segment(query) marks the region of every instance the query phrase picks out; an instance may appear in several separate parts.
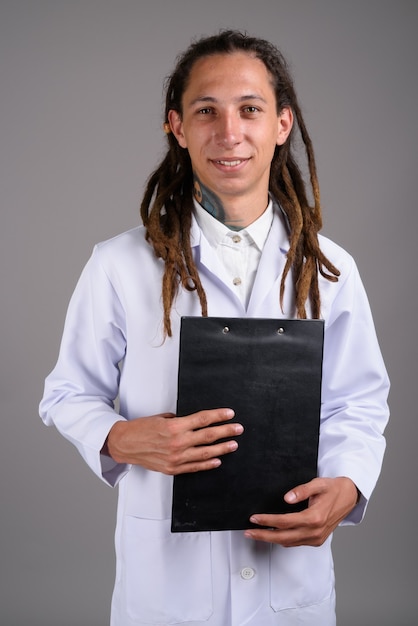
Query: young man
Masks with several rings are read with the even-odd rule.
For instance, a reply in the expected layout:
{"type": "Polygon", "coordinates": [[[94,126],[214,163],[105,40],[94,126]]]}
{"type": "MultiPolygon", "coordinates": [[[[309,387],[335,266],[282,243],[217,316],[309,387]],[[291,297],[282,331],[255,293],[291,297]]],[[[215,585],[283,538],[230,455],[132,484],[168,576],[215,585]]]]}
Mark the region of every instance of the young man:
{"type": "Polygon", "coordinates": [[[360,523],[380,470],[385,445],[382,433],[388,417],[387,401],[388,383],[367,300],[354,260],[334,243],[320,236],[321,214],[313,150],[283,57],[271,43],[229,31],[196,42],[181,56],[167,86],[166,119],[167,155],[149,180],[140,211],[144,225],[96,246],[70,302],[58,364],[47,379],[40,412],[46,424],[54,424],[78,449],[95,473],[111,485],[120,485],[116,535],[117,567],[111,622],[113,626],[185,624],[189,626],[289,626],[295,624],[330,626],[336,624],[331,538],[337,524],[360,523]],[[243,428],[232,420],[234,407],[203,411],[180,419],[175,417],[180,317],[197,316],[324,318],[325,334],[318,477],[305,485],[296,485],[284,498],[291,504],[310,499],[306,511],[270,516],[255,510],[251,520],[262,527],[240,531],[171,534],[172,476],[184,472],[211,471],[237,449],[243,428]],[[297,128],[305,146],[310,175],[313,206],[292,152],[292,139],[297,128]],[[115,412],[113,402],[120,395],[120,415],[115,412]]]}

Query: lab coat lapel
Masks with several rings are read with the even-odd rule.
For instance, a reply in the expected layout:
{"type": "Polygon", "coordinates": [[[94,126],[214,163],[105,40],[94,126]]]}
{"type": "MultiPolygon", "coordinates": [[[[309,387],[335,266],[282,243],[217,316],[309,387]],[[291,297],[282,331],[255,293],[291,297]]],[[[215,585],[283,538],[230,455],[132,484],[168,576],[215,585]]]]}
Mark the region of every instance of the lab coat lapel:
{"type": "Polygon", "coordinates": [[[286,257],[289,247],[288,232],[286,226],[286,219],[279,207],[275,204],[274,211],[274,215],[271,228],[263,249],[257,273],[247,311],[248,316],[255,317],[265,315],[267,310],[272,311],[271,306],[272,297],[277,303],[277,309],[280,310],[279,304],[280,292],[280,282],[286,261],[286,257]],[[266,307],[266,298],[269,304],[266,307]]]}

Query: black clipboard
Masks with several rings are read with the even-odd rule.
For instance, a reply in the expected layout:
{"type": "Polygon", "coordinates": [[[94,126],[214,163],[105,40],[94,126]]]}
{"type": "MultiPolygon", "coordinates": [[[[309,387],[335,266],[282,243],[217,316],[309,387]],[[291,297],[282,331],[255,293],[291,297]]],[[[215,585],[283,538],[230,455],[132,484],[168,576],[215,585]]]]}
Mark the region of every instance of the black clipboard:
{"type": "Polygon", "coordinates": [[[288,505],[282,498],[287,491],[316,477],[320,416],[324,320],[198,317],[182,317],[181,324],[178,383],[177,416],[185,416],[204,409],[229,407],[235,410],[234,420],[244,425],[244,433],[238,437],[239,450],[222,457],[222,466],[212,470],[174,476],[171,532],[245,529],[254,526],[248,519],[253,513],[283,513],[302,510],[308,504],[288,505]]]}

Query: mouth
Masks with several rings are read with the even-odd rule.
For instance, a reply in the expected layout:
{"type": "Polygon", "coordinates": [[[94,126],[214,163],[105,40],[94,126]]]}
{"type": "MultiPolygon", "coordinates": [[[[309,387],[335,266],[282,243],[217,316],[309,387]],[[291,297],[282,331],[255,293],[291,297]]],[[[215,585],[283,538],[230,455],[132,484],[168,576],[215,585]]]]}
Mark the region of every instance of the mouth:
{"type": "Polygon", "coordinates": [[[234,168],[232,167],[237,167],[246,162],[250,159],[247,158],[237,158],[233,159],[214,159],[213,162],[217,165],[221,165],[219,166],[234,168]]]}

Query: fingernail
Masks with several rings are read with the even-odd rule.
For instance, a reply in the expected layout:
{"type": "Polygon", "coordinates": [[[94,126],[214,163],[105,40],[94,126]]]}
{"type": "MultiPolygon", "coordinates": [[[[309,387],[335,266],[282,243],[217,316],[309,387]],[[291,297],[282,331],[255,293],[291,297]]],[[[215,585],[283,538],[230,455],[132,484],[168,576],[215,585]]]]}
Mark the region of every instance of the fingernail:
{"type": "Polygon", "coordinates": [[[286,494],[285,498],[288,503],[290,503],[294,502],[297,498],[296,493],[293,491],[291,491],[286,494]]]}

